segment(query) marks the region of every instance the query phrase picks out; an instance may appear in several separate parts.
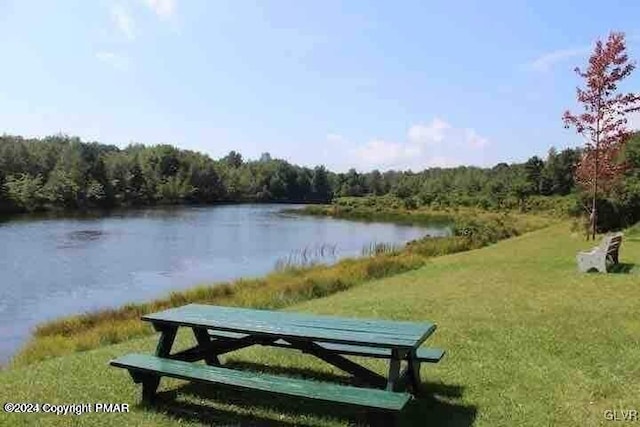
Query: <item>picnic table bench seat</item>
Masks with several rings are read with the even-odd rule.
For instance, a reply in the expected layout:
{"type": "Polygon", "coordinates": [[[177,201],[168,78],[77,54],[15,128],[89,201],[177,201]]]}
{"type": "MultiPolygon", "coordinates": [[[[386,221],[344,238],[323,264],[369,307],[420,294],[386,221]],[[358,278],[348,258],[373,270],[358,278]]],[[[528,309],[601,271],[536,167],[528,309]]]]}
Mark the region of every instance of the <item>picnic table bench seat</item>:
{"type": "MultiPolygon", "coordinates": [[[[391,357],[392,350],[387,348],[378,348],[343,344],[329,343],[319,343],[319,345],[338,354],[388,359],[391,357]]],[[[445,356],[445,350],[434,348],[419,348],[416,352],[415,359],[420,362],[429,363],[438,363],[445,356]]],[[[209,330],[208,335],[214,338],[239,339],[245,339],[247,335],[240,333],[217,330],[209,330]]],[[[289,348],[292,346],[284,340],[278,340],[269,344],[274,347],[289,348]]]]}
{"type": "Polygon", "coordinates": [[[582,251],[577,254],[576,259],[579,271],[582,272],[587,272],[592,269],[595,269],[600,272],[607,273],[607,263],[614,264],[619,264],[619,251],[622,241],[623,233],[614,233],[604,237],[600,244],[589,251],[582,251]]]}
{"type": "MultiPolygon", "coordinates": [[[[362,388],[331,383],[246,371],[169,359],[152,355],[142,354],[127,354],[111,361],[112,366],[123,368],[127,369],[136,383],[142,382],[144,387],[145,376],[162,377],[168,377],[205,383],[223,385],[239,389],[250,389],[284,395],[316,400],[341,403],[384,411],[400,411],[412,398],[410,394],[369,388],[362,388]]],[[[143,388],[143,396],[147,400],[152,399],[153,393],[146,393],[143,388]]]]}

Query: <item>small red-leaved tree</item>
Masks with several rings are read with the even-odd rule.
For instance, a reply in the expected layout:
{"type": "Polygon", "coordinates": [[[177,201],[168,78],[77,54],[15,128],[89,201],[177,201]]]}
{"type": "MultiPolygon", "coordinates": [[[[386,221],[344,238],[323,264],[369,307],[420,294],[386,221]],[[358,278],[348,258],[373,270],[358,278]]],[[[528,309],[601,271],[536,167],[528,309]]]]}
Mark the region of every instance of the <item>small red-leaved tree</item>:
{"type": "Polygon", "coordinates": [[[640,96],[632,93],[616,93],[619,82],[631,74],[635,67],[634,63],[630,62],[626,53],[625,38],[624,33],[612,32],[609,36],[606,44],[597,41],[586,70],[575,69],[576,73],[585,80],[585,88],[577,88],[577,98],[584,111],[576,116],[567,110],[562,117],[566,128],[572,126],[587,139],[583,155],[576,169],[576,181],[582,186],[591,191],[592,200],[590,210],[590,235],[595,240],[597,217],[597,198],[599,193],[606,192],[619,180],[624,170],[624,165],[619,160],[619,155],[629,135],[626,125],[626,113],[640,110],[640,96]]]}

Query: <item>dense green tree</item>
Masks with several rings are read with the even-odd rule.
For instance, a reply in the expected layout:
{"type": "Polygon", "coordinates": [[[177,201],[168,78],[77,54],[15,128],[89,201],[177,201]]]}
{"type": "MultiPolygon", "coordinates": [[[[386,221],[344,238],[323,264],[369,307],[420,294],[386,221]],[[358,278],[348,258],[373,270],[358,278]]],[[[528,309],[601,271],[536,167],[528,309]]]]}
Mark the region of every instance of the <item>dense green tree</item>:
{"type": "Polygon", "coordinates": [[[27,174],[17,174],[8,176],[5,181],[3,190],[7,195],[15,204],[18,208],[28,211],[34,211],[42,208],[45,201],[43,189],[44,184],[41,175],[35,176],[27,174]]]}
{"type": "Polygon", "coordinates": [[[61,206],[67,208],[76,208],[81,207],[85,199],[81,193],[81,189],[77,181],[79,171],[70,170],[66,170],[62,167],[56,167],[50,175],[44,188],[44,195],[52,204],[61,206]]]}
{"type": "Polygon", "coordinates": [[[315,201],[324,202],[329,201],[332,197],[332,187],[330,181],[328,172],[324,166],[319,166],[314,169],[311,181],[311,200],[315,201]]]}
{"type": "Polygon", "coordinates": [[[354,168],[350,168],[346,174],[339,174],[340,187],[339,188],[339,195],[342,196],[352,197],[353,196],[361,196],[365,194],[364,181],[362,175],[357,172],[354,168]]]}
{"type": "Polygon", "coordinates": [[[288,198],[295,198],[300,196],[297,186],[297,172],[292,165],[284,161],[276,160],[275,171],[269,183],[269,190],[273,198],[277,200],[284,200],[288,198]]]}
{"type": "Polygon", "coordinates": [[[542,194],[549,195],[554,194],[565,195],[570,193],[575,188],[574,176],[574,172],[581,155],[580,149],[566,149],[558,153],[555,148],[550,148],[542,173],[542,194]]]}
{"type": "Polygon", "coordinates": [[[224,189],[214,165],[209,159],[203,156],[199,156],[190,163],[188,173],[188,184],[192,189],[190,195],[193,201],[201,203],[211,203],[222,199],[224,193],[224,189]]]}
{"type": "Polygon", "coordinates": [[[90,205],[101,206],[106,205],[107,203],[108,194],[103,184],[93,179],[89,181],[86,190],[86,197],[87,201],[90,205]]]}
{"type": "Polygon", "coordinates": [[[261,201],[264,202],[268,201],[272,199],[272,195],[269,191],[268,186],[264,185],[262,189],[261,190],[257,192],[256,197],[257,201],[261,201]]]}
{"type": "Polygon", "coordinates": [[[184,176],[181,174],[177,174],[163,178],[157,186],[157,198],[160,202],[168,204],[177,204],[185,200],[192,198],[195,189],[190,185],[188,177],[184,176]]]}
{"type": "Polygon", "coordinates": [[[626,163],[626,171],[622,182],[615,193],[615,197],[621,207],[620,210],[624,216],[622,225],[626,225],[633,224],[640,221],[640,132],[637,132],[625,145],[622,161],[626,163]]]}
{"type": "Polygon", "coordinates": [[[287,185],[282,176],[278,175],[274,175],[271,179],[268,188],[271,197],[277,200],[281,200],[284,196],[287,190],[287,185]]]}
{"type": "Polygon", "coordinates": [[[12,137],[4,134],[0,139],[0,169],[4,176],[15,175],[23,173],[29,173],[32,168],[28,147],[25,140],[20,137],[12,137]]]}
{"type": "Polygon", "coordinates": [[[523,173],[516,174],[512,180],[509,187],[510,195],[516,199],[520,209],[524,209],[527,197],[536,192],[535,186],[539,178],[537,178],[532,182],[531,171],[526,167],[530,164],[526,163],[523,173]]]}
{"type": "Polygon", "coordinates": [[[406,199],[414,195],[418,194],[418,192],[414,185],[416,181],[411,175],[406,175],[394,184],[391,191],[393,195],[397,197],[402,199],[406,199]]]}
{"type": "Polygon", "coordinates": [[[228,166],[232,168],[237,168],[241,167],[243,163],[243,159],[241,154],[237,152],[232,150],[223,158],[223,162],[228,166]]]}
{"type": "Polygon", "coordinates": [[[295,185],[296,190],[292,197],[297,201],[304,201],[309,200],[311,196],[312,184],[312,172],[307,168],[303,168],[298,171],[296,180],[295,185]]]}
{"type": "Polygon", "coordinates": [[[388,188],[385,192],[384,184],[384,180],[382,174],[377,169],[366,175],[365,182],[365,186],[368,190],[368,192],[372,194],[377,196],[385,194],[388,190],[388,188]]]}
{"type": "Polygon", "coordinates": [[[238,169],[231,168],[223,170],[223,189],[224,199],[237,200],[241,199],[243,194],[242,183],[242,174],[238,169]]]}
{"type": "Polygon", "coordinates": [[[537,194],[541,194],[543,186],[543,179],[542,172],[544,168],[544,161],[537,156],[533,156],[527,160],[524,166],[525,172],[525,177],[526,183],[528,187],[528,193],[537,194]]]}
{"type": "MultiPolygon", "coordinates": [[[[366,173],[351,169],[345,173],[332,173],[322,165],[312,169],[294,165],[265,153],[259,160],[243,160],[240,154],[233,151],[217,161],[204,154],[165,145],[147,146],[140,144],[132,144],[123,149],[110,145],[84,142],[62,134],[37,140],[4,135],[0,139],[0,212],[61,208],[75,208],[147,205],[158,203],[213,203],[223,201],[294,201],[329,202],[334,196],[394,195],[400,198],[405,207],[411,208],[420,204],[439,206],[477,206],[485,208],[528,207],[527,199],[533,195],[564,195],[574,191],[573,172],[580,155],[580,150],[568,149],[558,152],[553,148],[545,160],[534,157],[521,164],[501,163],[492,168],[469,167],[433,168],[418,172],[384,171],[376,170],[366,173]]],[[[611,212],[619,212],[620,221],[630,221],[640,213],[640,149],[637,137],[628,147],[626,158],[630,166],[623,182],[611,200],[611,212]]],[[[606,221],[612,227],[614,221],[606,221]]]]}

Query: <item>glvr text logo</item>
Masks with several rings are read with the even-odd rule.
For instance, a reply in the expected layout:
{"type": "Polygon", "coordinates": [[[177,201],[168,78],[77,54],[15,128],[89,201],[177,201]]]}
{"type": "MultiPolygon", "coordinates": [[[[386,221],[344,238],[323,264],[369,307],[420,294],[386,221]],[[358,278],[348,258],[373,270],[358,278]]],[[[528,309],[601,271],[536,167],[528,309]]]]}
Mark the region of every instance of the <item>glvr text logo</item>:
{"type": "Polygon", "coordinates": [[[633,409],[629,409],[625,410],[621,409],[619,410],[605,410],[604,415],[605,419],[611,421],[640,421],[640,416],[638,410],[633,409]]]}

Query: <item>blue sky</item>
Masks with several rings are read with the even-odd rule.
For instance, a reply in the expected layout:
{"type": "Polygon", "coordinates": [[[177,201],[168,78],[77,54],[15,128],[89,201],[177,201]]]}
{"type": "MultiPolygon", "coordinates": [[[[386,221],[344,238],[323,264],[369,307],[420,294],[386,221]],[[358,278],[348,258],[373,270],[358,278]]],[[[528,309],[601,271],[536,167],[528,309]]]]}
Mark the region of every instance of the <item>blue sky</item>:
{"type": "MultiPolygon", "coordinates": [[[[252,159],[264,152],[304,165],[326,164],[331,170],[409,168],[463,164],[490,165],[502,161],[522,161],[534,154],[545,155],[550,146],[562,147],[578,145],[581,139],[562,127],[561,115],[565,108],[574,108],[577,78],[571,69],[585,63],[594,41],[614,29],[627,32],[630,57],[640,58],[640,1],[606,1],[379,1],[111,0],[62,0],[56,1],[0,0],[0,133],[40,136],[61,132],[124,147],[130,142],[169,143],[219,157],[233,149],[252,159]]],[[[622,89],[640,91],[640,69],[625,84],[622,89]]]]}

